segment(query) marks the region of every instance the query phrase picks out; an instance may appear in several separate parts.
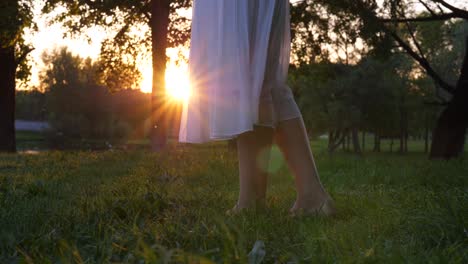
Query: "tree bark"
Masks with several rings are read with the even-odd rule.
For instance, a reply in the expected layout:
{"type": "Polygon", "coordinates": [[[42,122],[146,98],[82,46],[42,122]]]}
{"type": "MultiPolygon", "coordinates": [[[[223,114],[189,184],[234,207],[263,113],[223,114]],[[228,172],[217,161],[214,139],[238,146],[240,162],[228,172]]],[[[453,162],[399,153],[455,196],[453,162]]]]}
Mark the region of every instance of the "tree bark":
{"type": "Polygon", "coordinates": [[[354,152],[358,154],[362,154],[362,152],[359,141],[359,132],[357,128],[353,128],[352,131],[352,140],[353,148],[354,152]]]}
{"type": "Polygon", "coordinates": [[[352,131],[349,131],[347,135],[346,150],[346,151],[350,152],[351,150],[351,135],[352,131]]]}
{"type": "Polygon", "coordinates": [[[381,151],[380,142],[380,137],[375,131],[374,134],[375,132],[374,137],[374,152],[379,152],[381,151]]]}
{"type": "Polygon", "coordinates": [[[328,149],[329,153],[333,153],[340,145],[342,145],[345,139],[345,132],[340,130],[335,130],[337,131],[329,131],[329,136],[328,149]]]}
{"type": "Polygon", "coordinates": [[[151,3],[151,22],[150,22],[152,34],[152,59],[153,75],[152,98],[152,111],[151,115],[152,121],[151,133],[150,134],[152,150],[155,151],[160,151],[164,149],[167,143],[167,137],[169,121],[167,115],[168,109],[165,86],[166,56],[168,28],[169,24],[170,4],[169,0],[152,0],[151,3]]]}
{"type": "Polygon", "coordinates": [[[346,152],[346,145],[347,139],[347,135],[345,135],[343,136],[342,147],[342,151],[345,152],[346,152]]]}
{"type": "Polygon", "coordinates": [[[399,152],[402,154],[407,152],[407,143],[406,145],[408,130],[408,114],[406,109],[406,99],[404,95],[402,95],[400,99],[400,104],[399,108],[400,116],[400,124],[399,139],[400,145],[399,152]]]}
{"type": "Polygon", "coordinates": [[[461,156],[464,150],[465,139],[468,122],[468,37],[466,40],[466,50],[463,64],[458,82],[452,98],[447,107],[444,109],[439,118],[433,133],[430,156],[431,159],[448,159],[457,158],[461,156]]]}
{"type": "Polygon", "coordinates": [[[364,153],[365,149],[365,142],[366,132],[364,131],[362,131],[362,150],[364,153]]]}
{"type": "Polygon", "coordinates": [[[425,144],[425,153],[428,153],[429,151],[429,128],[428,119],[426,115],[425,130],[424,140],[425,144]]]}
{"type": "Polygon", "coordinates": [[[0,152],[16,152],[15,123],[15,89],[16,73],[17,63],[16,63],[14,47],[2,48],[0,46],[0,152]]]}
{"type": "Polygon", "coordinates": [[[405,153],[408,153],[408,144],[409,134],[408,129],[405,134],[404,149],[405,153]]]}

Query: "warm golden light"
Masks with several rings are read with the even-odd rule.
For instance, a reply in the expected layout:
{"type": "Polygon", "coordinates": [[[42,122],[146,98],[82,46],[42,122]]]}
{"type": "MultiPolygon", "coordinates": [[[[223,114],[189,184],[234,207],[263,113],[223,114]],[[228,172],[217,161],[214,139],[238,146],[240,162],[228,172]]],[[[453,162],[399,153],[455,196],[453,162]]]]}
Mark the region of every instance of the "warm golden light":
{"type": "MultiPolygon", "coordinates": [[[[190,96],[191,93],[190,84],[187,72],[187,66],[171,64],[167,66],[165,79],[167,94],[172,98],[176,100],[187,100],[190,96]]],[[[152,67],[148,67],[142,71],[143,77],[141,88],[142,92],[151,93],[152,89],[152,67]]]]}
{"type": "Polygon", "coordinates": [[[189,99],[191,92],[189,79],[188,77],[187,66],[171,64],[166,70],[166,90],[169,96],[174,99],[178,100],[182,100],[184,101],[189,99]]]}
{"type": "Polygon", "coordinates": [[[143,68],[145,69],[140,69],[143,78],[140,86],[141,91],[145,93],[151,93],[152,91],[152,69],[151,64],[148,65],[143,68]]]}
{"type": "MultiPolygon", "coordinates": [[[[166,83],[166,90],[168,95],[172,98],[178,100],[187,100],[190,96],[191,91],[190,84],[187,72],[187,66],[171,64],[167,66],[165,79],[166,83]]],[[[141,88],[142,92],[151,93],[152,89],[152,67],[148,67],[142,71],[143,77],[141,88]]]]}
{"type": "MultiPolygon", "coordinates": [[[[183,62],[177,63],[177,60],[180,56],[181,51],[187,58],[188,54],[188,49],[172,48],[168,50],[168,56],[170,59],[167,65],[165,77],[166,87],[166,91],[170,98],[179,101],[183,101],[188,100],[191,94],[191,89],[188,74],[188,64],[183,62]]],[[[150,62],[146,62],[141,66],[140,71],[142,72],[143,78],[141,85],[141,90],[146,93],[151,93],[152,89],[152,66],[150,62]]]]}

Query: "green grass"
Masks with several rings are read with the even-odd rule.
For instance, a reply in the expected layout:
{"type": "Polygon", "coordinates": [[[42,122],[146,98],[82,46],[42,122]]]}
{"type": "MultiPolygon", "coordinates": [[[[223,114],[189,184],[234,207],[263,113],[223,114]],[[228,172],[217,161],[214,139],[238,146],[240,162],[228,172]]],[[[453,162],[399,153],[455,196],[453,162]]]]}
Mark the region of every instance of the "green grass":
{"type": "Polygon", "coordinates": [[[47,147],[47,143],[45,139],[45,135],[42,133],[26,131],[17,131],[16,134],[17,148],[19,151],[30,150],[37,150],[46,149],[47,147]]]}
{"type": "Polygon", "coordinates": [[[292,178],[276,150],[271,168],[273,172],[269,183],[268,210],[256,213],[248,212],[235,216],[226,216],[224,212],[235,204],[238,188],[235,153],[228,152],[223,144],[178,147],[169,153],[154,154],[145,151],[69,152],[45,152],[34,155],[0,155],[0,263],[174,263],[246,263],[255,241],[263,241],[266,246],[264,263],[356,262],[375,263],[467,263],[468,231],[468,163],[464,161],[428,161],[424,155],[415,153],[402,156],[394,154],[368,154],[363,157],[342,153],[332,156],[325,153],[323,142],[312,142],[322,180],[337,203],[338,215],[334,218],[290,218],[287,213],[295,198],[292,178]]]}

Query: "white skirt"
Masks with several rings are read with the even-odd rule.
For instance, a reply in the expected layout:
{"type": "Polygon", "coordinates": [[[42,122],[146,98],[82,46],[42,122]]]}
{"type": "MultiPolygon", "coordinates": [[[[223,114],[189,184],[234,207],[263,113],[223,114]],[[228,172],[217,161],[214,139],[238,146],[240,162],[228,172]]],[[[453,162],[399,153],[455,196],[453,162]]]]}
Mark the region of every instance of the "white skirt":
{"type": "Polygon", "coordinates": [[[279,121],[300,117],[300,112],[295,102],[290,88],[286,85],[290,55],[290,31],[289,0],[194,0],[189,64],[189,71],[191,86],[191,97],[184,103],[179,138],[181,142],[200,143],[216,140],[231,139],[242,133],[253,130],[255,125],[259,125],[275,127],[279,121]]]}

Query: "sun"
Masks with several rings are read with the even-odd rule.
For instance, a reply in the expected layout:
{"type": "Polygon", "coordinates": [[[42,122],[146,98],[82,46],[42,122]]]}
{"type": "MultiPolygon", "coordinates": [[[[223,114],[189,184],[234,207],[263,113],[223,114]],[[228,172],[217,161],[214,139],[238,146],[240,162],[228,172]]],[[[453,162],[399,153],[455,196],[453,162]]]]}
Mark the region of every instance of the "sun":
{"type": "MultiPolygon", "coordinates": [[[[174,63],[171,63],[167,65],[165,77],[166,85],[166,92],[169,97],[175,100],[180,101],[185,101],[189,99],[191,94],[191,90],[190,85],[188,74],[188,65],[178,65],[174,63]]],[[[141,91],[147,93],[151,93],[152,87],[152,70],[151,66],[145,68],[142,72],[143,78],[141,85],[141,91]]]]}
{"type": "MultiPolygon", "coordinates": [[[[166,84],[166,93],[172,100],[179,101],[187,101],[191,95],[191,87],[188,75],[188,64],[185,59],[189,58],[189,49],[182,47],[178,47],[176,48],[168,48],[166,53],[169,59],[166,68],[165,80],[166,84]]],[[[152,89],[152,66],[151,59],[147,61],[142,61],[139,68],[143,78],[140,86],[142,92],[151,93],[152,89]]]]}
{"type": "Polygon", "coordinates": [[[188,72],[187,65],[178,65],[172,64],[167,67],[166,72],[165,78],[166,84],[166,91],[169,96],[174,99],[184,101],[188,100],[191,94],[190,84],[188,76],[188,72]]]}

